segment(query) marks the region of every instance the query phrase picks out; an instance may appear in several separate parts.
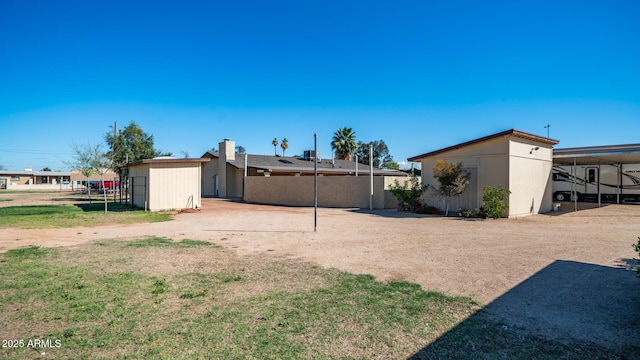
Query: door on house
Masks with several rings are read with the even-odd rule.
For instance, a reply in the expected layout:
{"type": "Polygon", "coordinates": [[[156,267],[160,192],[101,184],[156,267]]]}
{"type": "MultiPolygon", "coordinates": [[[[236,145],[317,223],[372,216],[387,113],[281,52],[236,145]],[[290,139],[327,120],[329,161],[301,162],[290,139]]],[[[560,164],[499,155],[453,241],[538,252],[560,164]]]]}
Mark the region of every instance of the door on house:
{"type": "Polygon", "coordinates": [[[215,196],[219,196],[219,178],[217,174],[215,175],[214,176],[214,180],[215,188],[214,192],[215,196]]]}
{"type": "Polygon", "coordinates": [[[478,202],[477,175],[477,168],[465,168],[464,170],[468,171],[470,175],[469,182],[464,193],[460,196],[451,200],[450,207],[450,212],[457,212],[462,207],[470,210],[474,210],[480,206],[478,202]]]}

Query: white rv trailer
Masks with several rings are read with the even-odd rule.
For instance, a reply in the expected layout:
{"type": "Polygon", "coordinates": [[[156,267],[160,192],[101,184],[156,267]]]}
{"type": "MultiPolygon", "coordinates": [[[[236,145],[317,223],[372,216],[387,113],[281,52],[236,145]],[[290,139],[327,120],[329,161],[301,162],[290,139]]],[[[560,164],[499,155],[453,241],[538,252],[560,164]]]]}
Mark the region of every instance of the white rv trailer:
{"type": "Polygon", "coordinates": [[[573,201],[576,195],[578,201],[598,202],[598,193],[602,202],[613,203],[640,203],[640,164],[604,164],[600,165],[553,166],[553,196],[555,201],[573,201]]]}

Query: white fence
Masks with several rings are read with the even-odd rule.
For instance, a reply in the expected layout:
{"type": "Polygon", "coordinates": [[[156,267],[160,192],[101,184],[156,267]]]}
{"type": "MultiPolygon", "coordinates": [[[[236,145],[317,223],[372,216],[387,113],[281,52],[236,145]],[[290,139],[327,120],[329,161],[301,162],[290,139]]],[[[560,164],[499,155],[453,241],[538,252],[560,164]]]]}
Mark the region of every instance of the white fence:
{"type": "Polygon", "coordinates": [[[74,190],[71,184],[63,185],[65,184],[13,184],[9,183],[6,187],[7,190],[15,190],[19,191],[24,190],[33,190],[54,191],[70,191],[74,190]]]}

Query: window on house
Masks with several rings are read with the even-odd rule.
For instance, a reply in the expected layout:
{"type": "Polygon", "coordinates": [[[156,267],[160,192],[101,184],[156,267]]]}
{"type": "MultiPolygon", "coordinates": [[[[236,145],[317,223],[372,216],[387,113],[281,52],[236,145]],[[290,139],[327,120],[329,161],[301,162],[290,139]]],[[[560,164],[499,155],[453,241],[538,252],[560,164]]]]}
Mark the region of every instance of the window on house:
{"type": "Polygon", "coordinates": [[[20,180],[20,176],[11,176],[11,180],[18,181],[20,180]]]}

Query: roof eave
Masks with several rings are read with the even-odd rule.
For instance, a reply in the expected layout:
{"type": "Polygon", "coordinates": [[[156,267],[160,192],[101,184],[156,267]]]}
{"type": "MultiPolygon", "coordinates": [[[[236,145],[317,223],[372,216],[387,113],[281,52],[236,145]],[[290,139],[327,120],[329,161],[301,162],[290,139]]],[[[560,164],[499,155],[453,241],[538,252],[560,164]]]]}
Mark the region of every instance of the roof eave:
{"type": "Polygon", "coordinates": [[[554,139],[544,137],[518,130],[514,129],[504,131],[472,140],[451,146],[430,152],[408,158],[408,161],[417,162],[425,158],[456,150],[476,144],[502,137],[511,137],[513,136],[549,145],[553,146],[559,143],[559,141],[554,139]]]}

